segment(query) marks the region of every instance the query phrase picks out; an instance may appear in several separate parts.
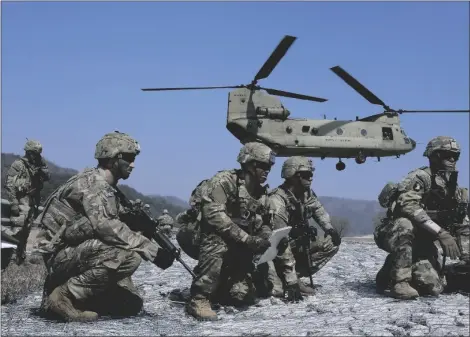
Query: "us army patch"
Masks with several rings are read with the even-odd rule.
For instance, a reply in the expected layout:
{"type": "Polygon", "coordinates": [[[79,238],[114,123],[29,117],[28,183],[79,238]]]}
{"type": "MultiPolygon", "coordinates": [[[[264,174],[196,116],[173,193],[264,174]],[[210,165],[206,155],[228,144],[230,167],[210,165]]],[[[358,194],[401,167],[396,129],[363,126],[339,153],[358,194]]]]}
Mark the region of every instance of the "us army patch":
{"type": "Polygon", "coordinates": [[[418,192],[419,191],[420,191],[422,187],[421,186],[419,183],[415,183],[413,187],[413,190],[418,192]]]}

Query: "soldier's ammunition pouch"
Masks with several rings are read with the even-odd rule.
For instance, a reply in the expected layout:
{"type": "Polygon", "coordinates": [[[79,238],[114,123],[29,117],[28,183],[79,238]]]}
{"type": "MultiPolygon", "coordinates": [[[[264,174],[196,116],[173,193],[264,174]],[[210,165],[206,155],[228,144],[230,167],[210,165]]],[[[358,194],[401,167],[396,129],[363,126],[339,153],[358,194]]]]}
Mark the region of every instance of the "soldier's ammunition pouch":
{"type": "Polygon", "coordinates": [[[85,241],[94,238],[94,232],[90,220],[85,216],[80,215],[82,214],[77,214],[69,225],[65,229],[63,233],[62,238],[65,243],[70,246],[76,246],[85,241]]]}
{"type": "Polygon", "coordinates": [[[181,226],[176,235],[176,239],[178,243],[181,248],[187,255],[193,259],[198,260],[199,253],[200,249],[200,242],[201,238],[200,233],[200,214],[195,214],[188,211],[181,216],[178,216],[178,224],[181,226]]]}

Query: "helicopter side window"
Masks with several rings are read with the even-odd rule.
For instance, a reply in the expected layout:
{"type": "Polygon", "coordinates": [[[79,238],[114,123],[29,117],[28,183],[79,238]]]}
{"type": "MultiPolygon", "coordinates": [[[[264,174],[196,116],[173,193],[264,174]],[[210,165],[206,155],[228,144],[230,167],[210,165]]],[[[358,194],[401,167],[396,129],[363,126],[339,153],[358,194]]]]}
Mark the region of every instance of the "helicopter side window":
{"type": "Polygon", "coordinates": [[[382,130],[383,140],[393,140],[393,133],[391,128],[387,127],[383,127],[382,130]]]}

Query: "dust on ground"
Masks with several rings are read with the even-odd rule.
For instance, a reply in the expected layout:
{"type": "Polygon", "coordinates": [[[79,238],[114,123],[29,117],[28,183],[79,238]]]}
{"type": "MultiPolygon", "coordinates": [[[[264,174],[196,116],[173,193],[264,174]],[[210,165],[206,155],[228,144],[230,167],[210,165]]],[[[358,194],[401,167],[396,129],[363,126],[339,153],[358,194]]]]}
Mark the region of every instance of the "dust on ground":
{"type": "MultiPolygon", "coordinates": [[[[286,304],[275,298],[264,299],[256,306],[243,310],[225,306],[218,310],[219,322],[198,322],[186,314],[182,305],[170,301],[167,297],[170,291],[176,288],[184,289],[190,286],[190,276],[178,262],[164,272],[147,262],[142,264],[133,278],[144,297],[144,311],[136,317],[114,320],[103,318],[93,323],[57,323],[40,318],[35,314],[42,298],[39,290],[14,304],[2,306],[2,335],[108,335],[188,335],[211,336],[215,335],[260,336],[278,335],[312,336],[320,335],[339,336],[469,336],[469,297],[461,294],[444,294],[437,298],[424,297],[411,301],[401,301],[375,294],[375,275],[385,258],[385,253],[377,248],[374,243],[349,240],[344,240],[337,255],[314,277],[315,283],[321,286],[316,295],[296,304],[286,304]]],[[[191,267],[197,262],[184,255],[184,259],[191,267]]]]}

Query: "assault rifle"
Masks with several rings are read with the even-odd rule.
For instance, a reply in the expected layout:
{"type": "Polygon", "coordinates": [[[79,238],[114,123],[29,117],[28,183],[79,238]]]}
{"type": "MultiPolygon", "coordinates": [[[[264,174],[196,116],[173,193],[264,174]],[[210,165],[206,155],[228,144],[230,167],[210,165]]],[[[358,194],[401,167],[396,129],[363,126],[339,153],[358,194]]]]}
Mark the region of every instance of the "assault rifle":
{"type": "Polygon", "coordinates": [[[121,216],[122,219],[132,230],[140,232],[146,237],[150,239],[154,239],[158,245],[169,252],[177,261],[181,263],[186,270],[195,278],[196,276],[189,266],[181,259],[181,252],[160,229],[158,220],[154,219],[149,212],[149,205],[144,205],[142,201],[138,199],[134,201],[129,200],[117,187],[116,189],[118,192],[121,202],[126,206],[126,211],[121,216]]]}

